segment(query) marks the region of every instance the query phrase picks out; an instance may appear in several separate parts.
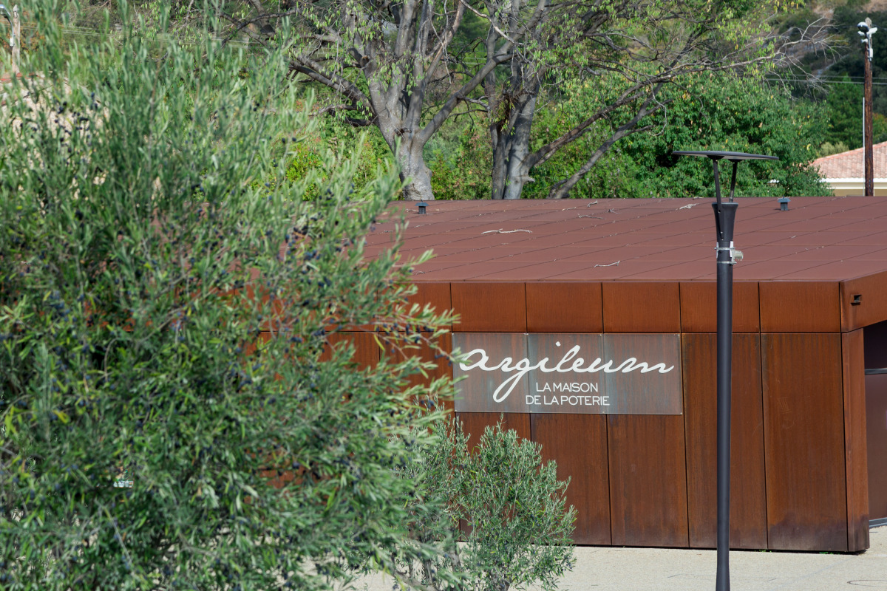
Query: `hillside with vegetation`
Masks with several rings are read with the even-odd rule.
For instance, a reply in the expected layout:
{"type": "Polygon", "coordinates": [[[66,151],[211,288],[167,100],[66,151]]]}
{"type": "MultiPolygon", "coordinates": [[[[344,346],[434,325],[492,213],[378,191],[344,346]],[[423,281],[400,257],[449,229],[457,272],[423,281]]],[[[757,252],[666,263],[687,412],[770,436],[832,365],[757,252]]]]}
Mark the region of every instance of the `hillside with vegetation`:
{"type": "Polygon", "coordinates": [[[800,59],[796,69],[772,77],[770,82],[781,82],[791,88],[793,96],[809,100],[824,105],[828,121],[825,144],[818,149],[821,156],[862,147],[862,121],[864,66],[861,38],[857,33],[857,24],[868,18],[882,30],[873,36],[873,54],[872,67],[873,81],[874,143],[887,142],[887,1],[836,0],[829,2],[807,2],[781,16],[782,29],[811,25],[824,28],[829,36],[828,46],[820,51],[809,52],[800,59]]]}

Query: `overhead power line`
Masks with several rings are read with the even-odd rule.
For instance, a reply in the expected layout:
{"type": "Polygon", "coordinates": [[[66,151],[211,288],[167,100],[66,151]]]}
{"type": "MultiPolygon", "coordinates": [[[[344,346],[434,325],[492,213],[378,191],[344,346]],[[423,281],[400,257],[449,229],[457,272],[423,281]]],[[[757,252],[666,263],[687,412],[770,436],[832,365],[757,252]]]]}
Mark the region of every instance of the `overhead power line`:
{"type": "MultiPolygon", "coordinates": [[[[861,82],[837,80],[832,81],[817,79],[795,78],[780,77],[770,78],[764,77],[765,81],[772,82],[787,82],[810,83],[818,82],[818,83],[826,85],[841,84],[846,84],[861,85],[861,82]]],[[[878,86],[887,86],[887,81],[883,82],[873,82],[873,85],[878,86]]],[[[881,80],[887,80],[882,78],[881,80]]]]}

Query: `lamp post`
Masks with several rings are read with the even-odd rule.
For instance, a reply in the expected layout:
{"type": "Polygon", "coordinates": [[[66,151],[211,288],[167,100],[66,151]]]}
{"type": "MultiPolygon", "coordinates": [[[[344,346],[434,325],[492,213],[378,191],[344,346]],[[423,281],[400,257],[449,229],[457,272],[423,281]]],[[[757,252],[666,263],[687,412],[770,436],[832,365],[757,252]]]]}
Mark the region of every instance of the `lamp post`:
{"type": "Polygon", "coordinates": [[[738,162],[745,160],[779,160],[774,156],[715,151],[675,151],[674,156],[701,156],[710,158],[713,165],[716,201],[713,205],[716,226],[717,292],[717,562],[716,591],[730,591],[729,560],[730,436],[731,387],[732,373],[732,319],[733,265],[742,259],[742,253],[733,247],[734,226],[738,203],[733,202],[738,162]],[[723,159],[733,163],[728,203],[722,203],[718,162],[723,159]]]}
{"type": "Polygon", "coordinates": [[[878,29],[872,26],[871,19],[867,18],[864,22],[860,22],[857,26],[859,35],[861,35],[864,48],[864,168],[864,196],[874,196],[873,152],[873,122],[872,99],[872,75],[871,62],[873,57],[872,36],[878,29]]]}

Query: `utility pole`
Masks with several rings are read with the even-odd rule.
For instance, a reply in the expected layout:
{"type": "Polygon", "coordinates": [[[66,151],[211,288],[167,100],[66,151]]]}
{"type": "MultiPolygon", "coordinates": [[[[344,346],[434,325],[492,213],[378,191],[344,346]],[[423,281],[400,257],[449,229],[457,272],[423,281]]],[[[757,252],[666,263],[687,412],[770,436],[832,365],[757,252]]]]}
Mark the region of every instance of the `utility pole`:
{"type": "Polygon", "coordinates": [[[872,36],[878,29],[872,26],[871,19],[867,18],[864,22],[860,22],[857,26],[859,35],[863,37],[862,41],[864,48],[864,167],[865,183],[864,188],[865,196],[874,196],[873,146],[873,123],[872,100],[872,74],[871,63],[873,55],[872,36]]]}

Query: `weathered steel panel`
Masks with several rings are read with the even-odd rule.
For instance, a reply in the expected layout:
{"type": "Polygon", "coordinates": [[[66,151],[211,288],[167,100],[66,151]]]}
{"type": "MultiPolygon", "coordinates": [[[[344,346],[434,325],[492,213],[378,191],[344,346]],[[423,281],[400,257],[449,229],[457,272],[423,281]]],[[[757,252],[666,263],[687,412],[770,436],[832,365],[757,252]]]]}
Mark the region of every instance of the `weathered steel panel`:
{"type": "Polygon", "coordinates": [[[768,540],[770,549],[812,551],[847,551],[848,543],[846,483],[844,448],[844,416],[842,370],[841,333],[810,333],[806,334],[762,334],[762,358],[768,525],[768,540]]]}
{"type": "MultiPolygon", "coordinates": [[[[767,548],[767,525],[760,343],[759,334],[736,334],[733,340],[733,370],[731,416],[731,462],[730,543],[733,548],[759,549],[767,548]]],[[[716,504],[717,494],[716,477],[717,463],[716,442],[717,430],[716,333],[683,334],[683,352],[686,438],[687,449],[690,546],[716,547],[717,515],[716,504]]]]}

